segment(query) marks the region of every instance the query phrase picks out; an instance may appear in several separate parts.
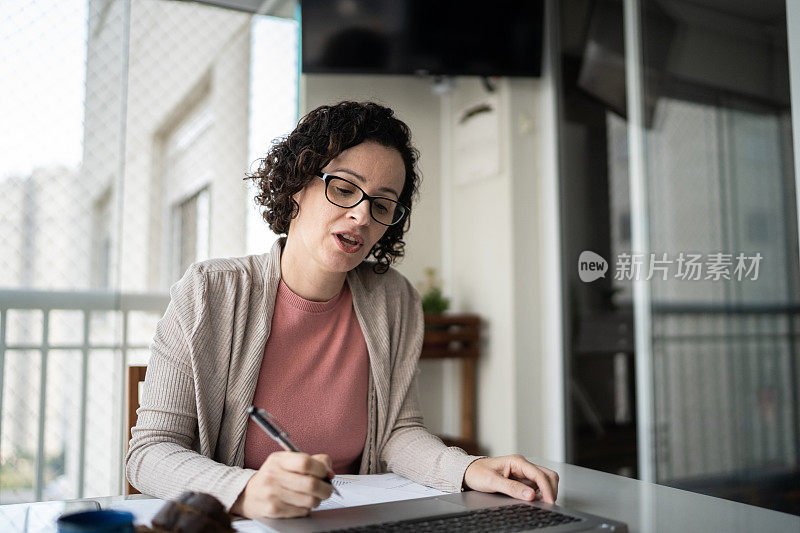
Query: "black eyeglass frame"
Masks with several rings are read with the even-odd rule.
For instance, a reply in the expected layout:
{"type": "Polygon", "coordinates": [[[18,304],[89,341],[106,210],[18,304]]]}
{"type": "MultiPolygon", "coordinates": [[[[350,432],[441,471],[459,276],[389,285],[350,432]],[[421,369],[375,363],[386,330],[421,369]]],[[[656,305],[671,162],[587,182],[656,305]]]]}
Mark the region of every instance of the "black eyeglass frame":
{"type": "Polygon", "coordinates": [[[358,205],[366,199],[369,201],[370,207],[369,211],[371,218],[380,224],[389,227],[393,227],[403,222],[411,211],[409,207],[394,199],[382,196],[370,196],[362,189],[358,185],[347,179],[342,177],[321,172],[318,172],[316,176],[322,180],[325,184],[325,195],[327,200],[332,204],[345,209],[349,209],[358,205]],[[328,195],[328,184],[332,178],[338,179],[348,183],[357,189],[362,193],[362,197],[352,205],[348,206],[344,206],[332,201],[328,195]],[[402,213],[400,217],[396,222],[389,224],[384,223],[377,219],[373,213],[373,199],[378,199],[387,200],[395,203],[402,209],[402,213]]]}

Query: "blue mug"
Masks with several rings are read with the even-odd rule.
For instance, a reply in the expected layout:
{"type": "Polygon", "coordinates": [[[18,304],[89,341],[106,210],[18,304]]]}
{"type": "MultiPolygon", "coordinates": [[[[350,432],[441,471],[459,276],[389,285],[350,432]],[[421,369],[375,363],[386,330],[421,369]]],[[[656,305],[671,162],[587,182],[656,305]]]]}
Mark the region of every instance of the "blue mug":
{"type": "Polygon", "coordinates": [[[133,524],[134,518],[133,514],[129,512],[112,510],[95,510],[72,513],[63,515],[57,520],[57,532],[63,533],[134,533],[135,529],[133,524]]]}

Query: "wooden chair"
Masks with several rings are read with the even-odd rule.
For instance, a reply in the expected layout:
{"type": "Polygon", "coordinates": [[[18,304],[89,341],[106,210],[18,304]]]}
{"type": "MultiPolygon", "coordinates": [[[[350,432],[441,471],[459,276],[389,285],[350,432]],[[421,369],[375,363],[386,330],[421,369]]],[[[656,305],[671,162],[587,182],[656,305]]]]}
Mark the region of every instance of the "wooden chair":
{"type": "MultiPolygon", "coordinates": [[[[130,440],[132,427],[136,424],[137,418],[137,410],[140,406],[139,395],[139,384],[145,380],[147,367],[144,365],[132,365],[127,367],[127,439],[130,440]]],[[[140,492],[132,486],[125,477],[125,494],[139,494],[140,492]]],[[[126,444],[126,452],[127,450],[127,442],[126,444]]]]}

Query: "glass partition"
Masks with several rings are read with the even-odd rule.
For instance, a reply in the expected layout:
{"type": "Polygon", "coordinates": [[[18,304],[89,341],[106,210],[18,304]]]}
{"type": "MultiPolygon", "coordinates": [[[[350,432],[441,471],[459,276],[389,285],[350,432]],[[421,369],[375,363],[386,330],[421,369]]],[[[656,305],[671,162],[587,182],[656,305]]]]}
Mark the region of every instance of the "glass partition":
{"type": "Polygon", "coordinates": [[[670,260],[668,274],[650,279],[654,420],[655,435],[653,457],[657,482],[776,507],[792,504],[780,488],[800,465],[798,344],[800,320],[800,276],[785,7],[781,0],[762,3],[698,2],[643,0],[640,38],[651,45],[643,46],[644,154],[650,252],[670,260]],[[689,259],[697,258],[692,272],[689,259]]]}
{"type": "Polygon", "coordinates": [[[122,456],[127,441],[124,403],[126,366],[146,363],[153,331],[169,300],[168,290],[192,262],[211,257],[266,252],[275,238],[260,220],[244,176],[275,138],[289,132],[298,118],[298,27],[291,2],[281,2],[282,18],[190,2],[163,0],[68,0],[60,2],[14,0],[0,3],[0,143],[4,148],[0,163],[0,504],[122,493],[122,456]]]}
{"type": "Polygon", "coordinates": [[[578,464],[790,512],[800,512],[790,490],[800,479],[800,281],[796,183],[793,157],[785,1],[757,3],[704,0],[600,0],[586,3],[560,2],[562,83],[561,158],[565,265],[580,265],[582,253],[593,252],[607,262],[606,276],[582,279],[572,275],[567,283],[569,336],[571,459],[578,464]]]}

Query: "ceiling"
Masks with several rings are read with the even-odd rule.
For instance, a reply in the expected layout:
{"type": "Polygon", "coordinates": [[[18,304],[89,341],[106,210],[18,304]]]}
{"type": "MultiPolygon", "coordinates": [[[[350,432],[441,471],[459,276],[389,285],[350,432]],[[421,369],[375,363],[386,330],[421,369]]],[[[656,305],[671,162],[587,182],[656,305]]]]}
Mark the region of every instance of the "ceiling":
{"type": "Polygon", "coordinates": [[[279,17],[290,18],[294,17],[295,0],[177,0],[204,4],[229,9],[251,13],[255,13],[279,17]]]}
{"type": "Polygon", "coordinates": [[[751,21],[770,24],[785,20],[786,0],[656,0],[664,6],[685,4],[707,9],[720,13],[726,14],[751,21]]]}

